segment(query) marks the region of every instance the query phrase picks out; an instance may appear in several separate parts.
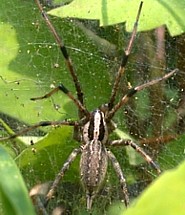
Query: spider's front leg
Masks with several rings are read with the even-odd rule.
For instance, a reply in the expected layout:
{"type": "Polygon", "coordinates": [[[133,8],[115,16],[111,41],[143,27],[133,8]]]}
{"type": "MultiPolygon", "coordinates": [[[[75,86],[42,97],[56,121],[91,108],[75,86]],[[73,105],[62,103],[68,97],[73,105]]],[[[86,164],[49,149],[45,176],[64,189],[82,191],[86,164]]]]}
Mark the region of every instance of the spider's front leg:
{"type": "Polygon", "coordinates": [[[46,207],[51,198],[53,198],[60,181],[61,181],[65,173],[69,168],[71,164],[75,159],[80,152],[81,154],[81,148],[77,148],[73,150],[66,161],[62,167],[60,171],[56,177],[49,191],[46,196],[46,200],[45,205],[46,207]]]}
{"type": "Polygon", "coordinates": [[[150,164],[152,165],[152,166],[157,172],[159,175],[161,172],[161,171],[158,165],[154,162],[150,156],[146,154],[142,148],[137,145],[137,144],[130,140],[121,139],[119,140],[115,140],[110,142],[109,144],[112,146],[130,146],[140,154],[141,154],[144,159],[150,164]]]}

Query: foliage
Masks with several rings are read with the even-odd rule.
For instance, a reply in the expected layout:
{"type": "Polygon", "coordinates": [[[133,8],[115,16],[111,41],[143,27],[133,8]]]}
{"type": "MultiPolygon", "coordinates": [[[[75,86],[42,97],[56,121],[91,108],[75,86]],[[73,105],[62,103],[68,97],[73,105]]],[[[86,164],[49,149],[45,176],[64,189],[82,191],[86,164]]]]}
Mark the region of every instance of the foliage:
{"type": "MultiPolygon", "coordinates": [[[[32,102],[29,98],[43,95],[51,89],[53,85],[57,86],[61,82],[75,94],[74,87],[68,72],[65,67],[62,57],[40,14],[34,3],[30,1],[21,2],[17,0],[2,0],[1,4],[3,8],[0,12],[0,60],[1,71],[0,78],[0,98],[1,102],[0,111],[5,120],[15,132],[25,126],[45,120],[59,120],[68,118],[77,119],[77,108],[66,96],[60,93],[47,100],[32,102]],[[55,110],[54,105],[59,107],[59,111],[55,110]]],[[[92,110],[109,99],[113,80],[118,67],[120,57],[119,53],[122,48],[128,40],[123,25],[98,29],[94,23],[90,25],[103,38],[109,39],[115,48],[114,56],[109,58],[104,52],[100,45],[95,44],[79,27],[78,23],[70,19],[63,20],[52,17],[53,24],[64,38],[66,44],[72,58],[85,95],[85,100],[88,110],[92,110]]],[[[67,157],[74,148],[80,145],[73,140],[72,133],[72,128],[68,127],[42,129],[10,142],[2,144],[13,157],[23,176],[28,189],[37,184],[53,180],[67,157]],[[29,145],[33,141],[35,145],[29,145]]],[[[151,98],[150,89],[137,95],[124,110],[117,114],[115,118],[120,128],[116,133],[113,138],[129,136],[122,132],[123,127],[134,136],[138,132],[130,132],[133,127],[144,131],[144,135],[138,135],[146,138],[152,134],[152,129],[157,126],[151,119],[153,105],[151,98]],[[131,117],[130,112],[135,114],[138,118],[131,117]],[[137,102],[137,106],[132,104],[137,102]],[[127,124],[127,120],[132,122],[127,124]]],[[[151,63],[151,69],[160,67],[152,64],[153,60],[148,60],[149,56],[156,59],[152,52],[156,52],[156,43],[150,43],[153,36],[142,34],[137,38],[125,79],[121,85],[126,92],[128,83],[135,86],[148,80],[162,75],[165,71],[160,68],[157,75],[148,70],[148,64],[145,71],[143,65],[139,60],[143,52],[145,54],[143,61],[151,63]],[[149,48],[144,47],[149,44],[149,48]],[[141,66],[140,71],[137,66],[141,66]]],[[[124,148],[113,149],[124,171],[127,180],[130,187],[141,181],[149,181],[156,176],[145,163],[138,158],[132,150],[128,155],[124,148]]],[[[61,197],[75,214],[85,214],[85,197],[82,192],[77,192],[80,198],[77,198],[74,187],[79,191],[79,181],[78,158],[64,178],[64,189],[71,193],[70,197],[61,197]]],[[[160,114],[154,115],[154,118],[160,117],[163,121],[158,127],[162,134],[164,130],[172,131],[174,111],[170,106],[177,104],[177,91],[174,86],[176,82],[173,78],[162,87],[162,92],[166,97],[169,102],[164,108],[160,114]]],[[[183,159],[184,136],[170,145],[160,146],[158,161],[164,170],[174,167],[183,159]],[[174,162],[170,161],[173,156],[174,162]]],[[[101,214],[107,207],[110,197],[105,200],[103,205],[99,199],[106,199],[100,195],[95,201],[94,214],[101,214]]],[[[109,187],[119,193],[119,184],[111,168],[108,175],[110,183],[109,187]]],[[[156,90],[157,86],[154,90],[157,95],[157,99],[162,102],[161,94],[156,90]]],[[[131,9],[134,17],[139,3],[131,9]]],[[[127,5],[121,13],[128,15],[127,5]]],[[[148,150],[152,153],[153,148],[149,145],[148,150]]],[[[114,199],[119,199],[119,195],[115,194],[114,199]]],[[[5,126],[8,133],[13,132],[5,126]]],[[[170,64],[176,64],[174,58],[170,64]]],[[[178,0],[177,8],[182,2],[178,0]]],[[[182,10],[178,9],[180,18],[182,10]]],[[[181,32],[178,27],[176,33],[181,32]]],[[[11,184],[11,179],[6,181],[11,184]]],[[[7,135],[6,131],[1,135],[7,135]]],[[[6,157],[8,163],[10,158],[6,157]]]]}
{"type": "Polygon", "coordinates": [[[170,169],[182,162],[185,158],[184,150],[185,144],[185,136],[184,134],[180,136],[176,140],[172,141],[165,146],[161,151],[159,156],[158,157],[158,163],[160,163],[161,168],[164,170],[170,169]]]}
{"type": "Polygon", "coordinates": [[[184,214],[184,210],[185,188],[184,182],[185,178],[185,162],[184,162],[176,168],[171,170],[169,170],[164,173],[150,186],[144,191],[138,200],[134,203],[132,207],[128,209],[125,213],[120,213],[120,215],[122,214],[127,215],[148,215],[146,214],[155,215],[155,214],[162,215],[173,215],[175,214],[182,215],[184,214]]]}
{"type": "MultiPolygon", "coordinates": [[[[52,10],[48,13],[62,18],[69,17],[84,19],[95,19],[100,21],[101,26],[111,25],[127,21],[126,22],[126,27],[128,31],[132,31],[132,27],[135,20],[136,12],[140,4],[141,0],[129,0],[125,1],[119,0],[98,1],[92,0],[87,1],[85,0],[74,0],[69,4],[52,10]]],[[[153,29],[163,25],[166,25],[171,35],[173,36],[181,34],[185,31],[184,16],[184,12],[185,4],[184,0],[177,1],[175,0],[171,0],[167,2],[160,0],[143,0],[143,8],[138,30],[140,31],[144,31],[153,29]]]]}
{"type": "Polygon", "coordinates": [[[22,215],[24,214],[33,215],[35,214],[30,198],[29,198],[27,189],[21,174],[20,171],[12,158],[1,145],[0,148],[0,176],[1,174],[0,181],[0,214],[4,215],[8,215],[12,214],[17,215],[22,215]]]}
{"type": "MultiPolygon", "coordinates": [[[[77,113],[75,105],[64,95],[60,93],[51,99],[37,102],[30,101],[30,98],[42,95],[49,91],[53,85],[58,85],[61,81],[74,93],[74,87],[58,48],[54,42],[52,35],[49,34],[47,29],[38,10],[32,10],[36,7],[34,2],[26,2],[22,4],[18,1],[10,1],[1,2],[4,8],[0,13],[1,23],[0,42],[1,40],[1,59],[0,64],[1,68],[0,85],[1,91],[0,98],[3,103],[0,108],[2,112],[22,121],[29,124],[44,120],[53,120],[77,117],[77,113]],[[60,112],[54,111],[53,102],[60,107],[60,112]],[[17,5],[12,14],[12,7],[9,5],[17,5]]],[[[111,88],[107,84],[109,80],[106,69],[106,64],[100,56],[97,49],[86,37],[82,35],[81,31],[71,23],[62,21],[57,23],[54,21],[53,23],[61,34],[64,33],[65,37],[65,41],[70,51],[70,47],[75,50],[71,54],[84,92],[89,110],[98,106],[107,99],[111,88]],[[91,95],[97,95],[102,88],[107,89],[102,92],[101,96],[96,97],[91,95]],[[87,82],[90,74],[91,83],[87,82]],[[99,84],[94,84],[99,77],[99,84]],[[91,90],[89,90],[89,83],[91,86],[91,90]],[[90,51],[89,55],[85,54],[90,51]]]]}
{"type": "MultiPolygon", "coordinates": [[[[32,178],[30,186],[32,186],[40,181],[44,182],[47,181],[53,180],[57,173],[60,169],[70,153],[74,148],[79,146],[72,139],[72,128],[68,127],[69,126],[65,126],[61,128],[56,128],[50,131],[45,137],[38,140],[34,146],[31,145],[21,152],[15,159],[15,160],[22,172],[24,176],[25,174],[25,178],[28,182],[32,178]],[[43,173],[43,169],[45,170],[43,173]],[[30,173],[32,174],[27,174],[30,173]]],[[[78,174],[77,167],[74,163],[70,169],[69,174],[66,175],[68,180],[72,179],[73,182],[78,181],[78,174]],[[73,176],[76,175],[76,177],[73,176]]]]}

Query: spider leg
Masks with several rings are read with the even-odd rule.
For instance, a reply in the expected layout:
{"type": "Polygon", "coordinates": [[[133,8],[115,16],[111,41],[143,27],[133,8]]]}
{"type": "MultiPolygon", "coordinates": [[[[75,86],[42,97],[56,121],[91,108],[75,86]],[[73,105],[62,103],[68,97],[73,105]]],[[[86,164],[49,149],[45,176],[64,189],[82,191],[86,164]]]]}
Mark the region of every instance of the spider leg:
{"type": "Polygon", "coordinates": [[[59,85],[59,86],[55,88],[51,91],[43,96],[34,98],[31,98],[31,100],[36,101],[34,100],[39,100],[46,99],[53,95],[54,94],[59,91],[61,91],[67,95],[76,105],[82,114],[83,112],[83,115],[88,116],[89,116],[89,113],[85,107],[79,100],[75,98],[71,92],[62,84],[59,85]]]}
{"type": "Polygon", "coordinates": [[[83,106],[83,93],[81,88],[80,83],[78,79],[73,65],[72,62],[71,58],[70,58],[66,48],[62,40],[59,36],[54,27],[49,19],[49,18],[43,9],[41,4],[39,0],[35,0],[36,4],[37,4],[40,11],[45,21],[54,37],[62,53],[65,60],[66,66],[67,64],[68,70],[69,70],[74,82],[77,94],[78,99],[81,103],[83,106]]]}
{"type": "Polygon", "coordinates": [[[154,162],[150,156],[146,154],[142,148],[137,145],[137,144],[130,140],[121,139],[119,140],[115,140],[110,142],[110,145],[113,146],[120,146],[124,145],[125,146],[130,146],[140,154],[141,154],[146,161],[150,164],[152,165],[152,166],[157,172],[159,175],[161,172],[161,171],[158,165],[154,162]]]}
{"type": "Polygon", "coordinates": [[[78,126],[80,123],[80,122],[68,120],[65,120],[61,121],[42,121],[34,125],[28,127],[14,134],[7,137],[0,138],[0,141],[8,140],[9,139],[13,139],[24,134],[25,133],[26,133],[39,127],[53,126],[62,125],[74,126],[78,126]]]}
{"type": "Polygon", "coordinates": [[[127,188],[126,183],[126,181],[122,171],[119,163],[116,158],[112,152],[108,150],[107,153],[108,157],[111,162],[116,173],[119,178],[120,183],[122,191],[124,195],[124,199],[125,205],[127,208],[129,204],[129,197],[127,188]]]}
{"type": "Polygon", "coordinates": [[[110,100],[109,103],[109,109],[111,110],[113,108],[113,104],[115,100],[116,95],[118,90],[121,78],[125,70],[126,65],[128,60],[128,58],[130,54],[134,41],[137,31],[138,21],[139,23],[139,18],[140,16],[143,3],[141,0],[141,2],[138,11],[135,23],[134,24],[133,30],[128,45],[126,49],[123,53],[123,54],[120,66],[118,71],[116,77],[113,87],[110,100]]]}
{"type": "Polygon", "coordinates": [[[178,69],[174,69],[174,70],[168,73],[162,77],[153,80],[138,86],[130,89],[126,95],[122,97],[122,99],[114,106],[110,112],[108,112],[107,116],[107,120],[110,120],[119,109],[126,103],[127,103],[127,102],[130,98],[131,97],[138,92],[150,86],[158,83],[159,82],[163,81],[167,79],[173,75],[178,71],[178,69]]]}
{"type": "Polygon", "coordinates": [[[45,205],[46,207],[48,203],[51,198],[53,198],[60,181],[61,181],[66,171],[67,171],[71,164],[75,159],[80,152],[81,154],[81,148],[77,148],[73,150],[66,161],[63,165],[60,171],[56,177],[49,191],[46,196],[46,200],[45,205]]]}

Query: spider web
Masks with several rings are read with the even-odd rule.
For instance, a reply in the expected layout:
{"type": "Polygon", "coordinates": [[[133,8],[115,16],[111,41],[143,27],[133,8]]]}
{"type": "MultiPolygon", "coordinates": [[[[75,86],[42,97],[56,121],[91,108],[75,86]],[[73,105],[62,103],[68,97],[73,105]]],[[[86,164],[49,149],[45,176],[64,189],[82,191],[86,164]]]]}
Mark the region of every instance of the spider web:
{"type": "MultiPolygon", "coordinates": [[[[71,78],[53,38],[47,28],[33,2],[22,2],[9,0],[2,3],[3,9],[0,14],[1,18],[1,30],[0,34],[1,48],[1,71],[0,82],[1,92],[0,97],[3,102],[1,106],[1,117],[16,131],[27,125],[46,120],[56,120],[68,118],[77,119],[77,109],[73,103],[61,93],[53,96],[51,99],[35,102],[28,99],[42,95],[61,82],[75,94],[75,90],[71,78]]],[[[115,120],[121,132],[113,135],[113,139],[128,136],[144,147],[145,151],[157,160],[163,170],[173,168],[184,159],[184,112],[183,108],[184,101],[182,71],[178,75],[165,82],[139,93],[115,115],[115,120]],[[177,137],[173,142],[169,142],[177,137]]],[[[124,25],[120,25],[99,29],[96,22],[79,22],[72,20],[60,20],[52,18],[53,24],[62,35],[75,65],[76,70],[85,95],[85,102],[89,111],[108,101],[114,79],[120,60],[122,51],[129,39],[129,35],[124,30],[124,25]]],[[[180,70],[184,66],[181,54],[182,38],[171,39],[166,31],[165,50],[161,50],[157,45],[160,40],[159,33],[166,30],[160,27],[158,34],[154,31],[138,34],[134,46],[119,92],[118,99],[125,93],[130,86],[136,86],[154,78],[159,77],[177,66],[180,70]]],[[[35,135],[40,136],[50,131],[49,140],[41,140],[36,147],[38,154],[37,160],[30,149],[21,157],[23,163],[20,167],[23,171],[29,188],[39,181],[45,182],[53,179],[72,149],[79,145],[72,140],[72,131],[67,128],[53,130],[51,129],[43,130],[35,135]],[[49,169],[43,175],[39,172],[43,167],[49,169]],[[32,169],[32,173],[28,176],[26,172],[32,169]],[[67,135],[60,136],[61,131],[67,135]]],[[[113,150],[123,169],[128,182],[131,195],[135,197],[156,175],[133,151],[118,148],[113,150]]],[[[111,203],[113,195],[116,199],[120,194],[118,182],[113,184],[116,179],[110,167],[107,187],[102,192],[103,199],[107,194],[111,203]]],[[[79,183],[78,168],[78,159],[64,178],[64,182],[79,183]]],[[[28,135],[28,142],[33,139],[34,132],[28,135]]],[[[73,193],[73,187],[70,192],[73,193]]]]}

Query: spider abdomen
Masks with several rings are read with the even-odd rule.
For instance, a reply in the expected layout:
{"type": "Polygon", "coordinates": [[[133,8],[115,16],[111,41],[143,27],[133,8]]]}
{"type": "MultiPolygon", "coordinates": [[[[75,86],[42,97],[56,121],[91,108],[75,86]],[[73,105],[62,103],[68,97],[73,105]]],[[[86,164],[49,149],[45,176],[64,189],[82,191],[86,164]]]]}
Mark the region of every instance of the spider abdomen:
{"type": "Polygon", "coordinates": [[[82,184],[86,192],[87,200],[87,208],[89,209],[91,208],[92,200],[95,195],[99,190],[103,181],[104,181],[107,169],[108,161],[107,152],[106,148],[102,142],[97,140],[93,140],[89,142],[83,147],[82,154],[80,162],[80,171],[82,184]]]}

